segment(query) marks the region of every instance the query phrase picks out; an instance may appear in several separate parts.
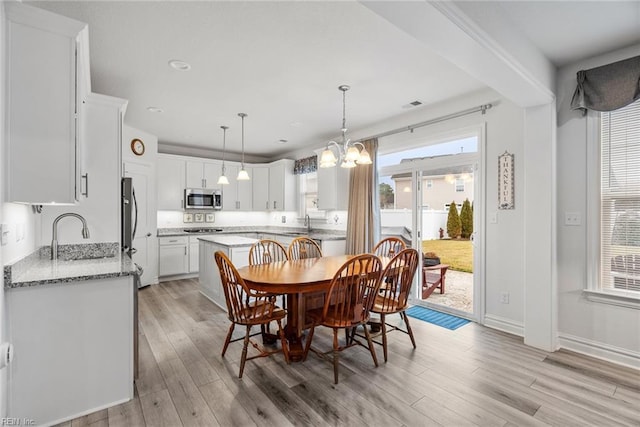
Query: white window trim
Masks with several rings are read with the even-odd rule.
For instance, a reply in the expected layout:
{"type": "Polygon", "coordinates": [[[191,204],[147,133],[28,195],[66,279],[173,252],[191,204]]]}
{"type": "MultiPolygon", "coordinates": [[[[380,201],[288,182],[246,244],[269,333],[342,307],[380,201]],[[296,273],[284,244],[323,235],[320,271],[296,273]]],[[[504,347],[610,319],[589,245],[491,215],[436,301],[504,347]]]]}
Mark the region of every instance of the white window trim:
{"type": "Polygon", "coordinates": [[[633,292],[628,292],[620,290],[605,290],[600,287],[600,242],[600,190],[601,186],[600,149],[600,113],[589,109],[586,118],[587,151],[586,155],[587,159],[586,193],[587,209],[586,213],[587,267],[587,282],[583,294],[589,301],[631,308],[640,309],[640,295],[633,292]]]}

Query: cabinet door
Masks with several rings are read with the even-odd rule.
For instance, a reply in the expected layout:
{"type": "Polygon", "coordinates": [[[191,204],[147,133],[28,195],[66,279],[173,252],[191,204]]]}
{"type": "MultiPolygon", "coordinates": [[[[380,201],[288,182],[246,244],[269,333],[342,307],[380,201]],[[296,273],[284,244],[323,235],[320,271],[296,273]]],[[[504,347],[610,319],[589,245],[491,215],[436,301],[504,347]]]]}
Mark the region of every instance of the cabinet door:
{"type": "Polygon", "coordinates": [[[189,273],[197,273],[199,269],[199,244],[197,240],[195,242],[191,242],[189,246],[189,273]]]}
{"type": "Polygon", "coordinates": [[[231,211],[238,210],[237,204],[238,184],[239,182],[236,178],[239,170],[239,166],[232,164],[226,163],[226,175],[229,181],[229,184],[221,186],[223,194],[223,211],[231,211]]]}
{"type": "Polygon", "coordinates": [[[203,162],[199,161],[186,161],[186,188],[205,188],[204,181],[204,169],[203,162]]]}
{"type": "Polygon", "coordinates": [[[269,210],[269,170],[268,166],[255,166],[251,169],[253,170],[252,185],[252,209],[255,211],[262,211],[269,210]]]}
{"type": "Polygon", "coordinates": [[[269,165],[269,210],[280,211],[295,210],[296,201],[295,180],[293,173],[294,160],[280,160],[269,165]]]}
{"type": "Polygon", "coordinates": [[[158,192],[157,207],[160,210],[182,210],[184,205],[183,201],[185,185],[185,161],[181,159],[168,156],[160,156],[159,154],[158,159],[157,188],[158,192]]]}
{"type": "Polygon", "coordinates": [[[323,210],[348,210],[348,205],[349,183],[350,169],[337,167],[331,168],[319,168],[317,172],[318,182],[318,209],[323,210]]]}
{"type": "Polygon", "coordinates": [[[245,165],[245,168],[252,180],[246,181],[237,181],[237,209],[243,211],[248,211],[252,210],[253,202],[253,182],[255,179],[254,173],[254,169],[245,165]]]}
{"type": "Polygon", "coordinates": [[[81,32],[86,30],[86,24],[15,2],[5,2],[6,22],[6,76],[8,88],[6,92],[7,124],[7,159],[4,163],[7,167],[7,201],[41,204],[54,202],[72,204],[79,199],[78,119],[77,79],[78,73],[76,54],[81,32]]]}
{"type": "Polygon", "coordinates": [[[188,263],[188,248],[186,244],[179,245],[161,245],[159,248],[159,276],[168,276],[188,273],[189,266],[188,263]]]}
{"type": "Polygon", "coordinates": [[[203,162],[203,188],[216,189],[221,189],[222,186],[217,184],[217,181],[221,175],[222,169],[221,163],[213,162],[203,162]]]}

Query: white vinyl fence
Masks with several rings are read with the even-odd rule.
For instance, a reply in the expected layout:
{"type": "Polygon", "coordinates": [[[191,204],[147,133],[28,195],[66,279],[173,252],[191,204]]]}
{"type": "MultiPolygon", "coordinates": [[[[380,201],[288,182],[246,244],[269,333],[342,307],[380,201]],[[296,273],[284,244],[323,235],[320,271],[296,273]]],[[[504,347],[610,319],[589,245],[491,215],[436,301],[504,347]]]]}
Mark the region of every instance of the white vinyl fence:
{"type": "MultiPolygon", "coordinates": [[[[439,230],[441,227],[444,231],[444,237],[448,237],[446,233],[446,227],[448,211],[440,210],[423,210],[422,215],[422,240],[428,240],[439,239],[439,230]]],[[[404,227],[411,231],[412,229],[412,212],[409,210],[382,209],[381,212],[381,227],[404,227]]]]}

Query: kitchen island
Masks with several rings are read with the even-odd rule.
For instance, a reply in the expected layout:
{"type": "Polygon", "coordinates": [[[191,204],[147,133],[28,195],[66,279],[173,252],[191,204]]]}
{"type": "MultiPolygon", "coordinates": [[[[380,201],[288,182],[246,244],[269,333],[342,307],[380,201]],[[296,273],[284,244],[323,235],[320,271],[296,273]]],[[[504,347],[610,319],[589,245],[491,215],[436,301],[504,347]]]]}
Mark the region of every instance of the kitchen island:
{"type": "Polygon", "coordinates": [[[226,303],[218,268],[215,262],[214,256],[215,252],[220,251],[224,252],[229,258],[236,268],[238,268],[248,265],[249,261],[249,252],[251,247],[258,239],[232,235],[212,235],[199,237],[199,274],[200,290],[202,294],[226,311],[226,303]]]}
{"type": "Polygon", "coordinates": [[[9,323],[9,337],[14,349],[14,359],[9,365],[11,380],[9,384],[11,397],[7,411],[9,418],[33,420],[35,425],[49,425],[58,423],[133,399],[134,365],[134,351],[135,281],[136,268],[130,258],[119,251],[118,245],[114,243],[106,253],[101,245],[70,245],[71,249],[60,247],[59,259],[51,260],[47,246],[11,265],[4,267],[5,293],[9,323]]]}

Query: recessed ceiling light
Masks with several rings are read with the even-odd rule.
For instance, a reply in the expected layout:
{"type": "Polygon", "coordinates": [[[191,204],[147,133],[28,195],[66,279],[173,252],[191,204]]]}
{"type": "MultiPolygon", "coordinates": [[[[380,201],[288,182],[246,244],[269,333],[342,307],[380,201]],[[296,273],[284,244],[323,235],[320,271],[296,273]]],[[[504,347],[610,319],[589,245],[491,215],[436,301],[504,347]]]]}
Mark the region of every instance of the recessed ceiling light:
{"type": "Polygon", "coordinates": [[[147,109],[149,112],[156,113],[163,113],[164,111],[163,109],[156,107],[147,107],[147,109]]]}
{"type": "Polygon", "coordinates": [[[288,140],[286,139],[280,139],[276,141],[275,142],[279,144],[284,144],[288,142],[288,140]]]}
{"type": "Polygon", "coordinates": [[[171,67],[179,71],[187,71],[191,69],[191,65],[183,61],[179,60],[170,60],[168,63],[171,67]]]}

